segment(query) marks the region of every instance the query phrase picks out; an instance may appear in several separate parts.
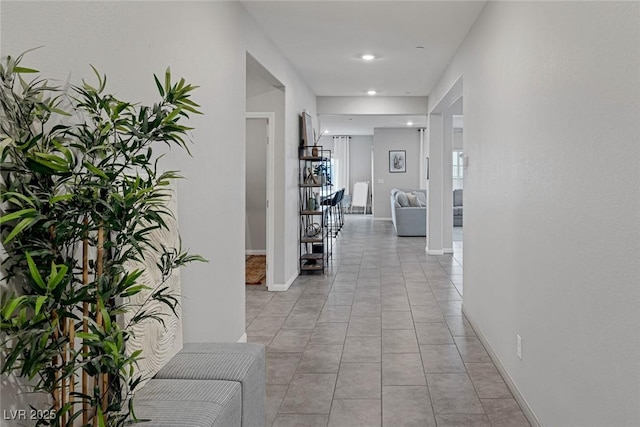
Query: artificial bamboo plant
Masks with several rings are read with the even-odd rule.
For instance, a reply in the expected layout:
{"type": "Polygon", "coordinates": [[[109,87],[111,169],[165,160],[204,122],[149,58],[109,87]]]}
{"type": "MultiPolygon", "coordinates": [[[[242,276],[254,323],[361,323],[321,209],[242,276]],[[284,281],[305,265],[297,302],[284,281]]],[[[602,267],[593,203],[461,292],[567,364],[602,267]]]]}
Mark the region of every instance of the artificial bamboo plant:
{"type": "Polygon", "coordinates": [[[1,341],[5,350],[2,375],[18,375],[31,381],[34,391],[50,393],[51,399],[50,416],[38,420],[39,425],[72,426],[120,426],[132,418],[133,392],[142,379],[135,364],[144,354],[126,351],[132,325],[150,321],[163,321],[162,316],[145,304],[133,304],[129,298],[143,291],[149,293],[147,301],[160,301],[175,310],[179,296],[173,294],[164,283],[174,269],[189,262],[202,259],[179,248],[155,247],[149,237],[154,230],[167,227],[169,183],[179,175],[173,171],[161,172],[154,149],[160,142],[187,150],[189,128],[179,122],[191,113],[199,114],[198,105],[189,98],[195,87],[183,81],[172,82],[168,68],[163,83],[154,75],[160,100],[151,107],[123,101],[105,92],[106,78],[95,70],[97,85],[84,82],[67,93],[40,77],[27,81],[23,75],[38,75],[38,71],[21,66],[21,56],[6,58],[0,66],[0,219],[0,234],[6,255],[3,264],[3,292],[0,309],[1,341]],[[163,283],[142,283],[140,270],[131,268],[132,263],[156,256],[163,283]],[[124,324],[121,319],[124,312],[132,314],[129,324],[124,324]]]}

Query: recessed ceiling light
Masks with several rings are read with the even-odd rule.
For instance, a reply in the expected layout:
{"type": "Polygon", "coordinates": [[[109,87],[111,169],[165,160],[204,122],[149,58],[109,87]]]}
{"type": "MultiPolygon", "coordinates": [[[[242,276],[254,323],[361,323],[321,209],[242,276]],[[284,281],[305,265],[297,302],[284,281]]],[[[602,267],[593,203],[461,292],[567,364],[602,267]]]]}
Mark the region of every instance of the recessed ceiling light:
{"type": "Polygon", "coordinates": [[[412,126],[413,124],[413,122],[409,121],[406,123],[408,126],[412,126]]]}
{"type": "Polygon", "coordinates": [[[363,54],[360,58],[366,61],[370,61],[376,58],[375,57],[373,54],[363,54]]]}
{"type": "Polygon", "coordinates": [[[370,90],[366,93],[369,95],[375,95],[377,92],[374,90],[370,90]]]}
{"type": "Polygon", "coordinates": [[[326,134],[330,133],[328,132],[330,131],[325,129],[323,133],[326,134]]]}

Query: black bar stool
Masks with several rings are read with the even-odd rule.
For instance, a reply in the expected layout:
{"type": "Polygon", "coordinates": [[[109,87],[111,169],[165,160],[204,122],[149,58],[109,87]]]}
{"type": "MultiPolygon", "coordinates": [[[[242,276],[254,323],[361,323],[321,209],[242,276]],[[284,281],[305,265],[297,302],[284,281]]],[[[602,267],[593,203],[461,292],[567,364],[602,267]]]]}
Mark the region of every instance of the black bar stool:
{"type": "Polygon", "coordinates": [[[326,199],[321,202],[322,205],[329,206],[329,232],[335,236],[341,227],[340,223],[339,208],[339,203],[342,198],[344,193],[344,189],[343,189],[336,192],[331,199],[326,199]],[[336,220],[338,222],[336,225],[336,220]]]}

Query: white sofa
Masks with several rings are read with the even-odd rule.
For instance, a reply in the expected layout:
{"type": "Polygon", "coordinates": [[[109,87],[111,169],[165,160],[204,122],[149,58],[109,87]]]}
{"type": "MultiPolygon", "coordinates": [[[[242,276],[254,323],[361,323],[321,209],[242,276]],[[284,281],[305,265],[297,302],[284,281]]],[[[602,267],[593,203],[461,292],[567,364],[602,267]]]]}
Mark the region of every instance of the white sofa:
{"type": "Polygon", "coordinates": [[[426,236],[426,190],[415,189],[411,190],[404,190],[395,188],[391,190],[390,199],[393,225],[398,236],[426,236]]]}

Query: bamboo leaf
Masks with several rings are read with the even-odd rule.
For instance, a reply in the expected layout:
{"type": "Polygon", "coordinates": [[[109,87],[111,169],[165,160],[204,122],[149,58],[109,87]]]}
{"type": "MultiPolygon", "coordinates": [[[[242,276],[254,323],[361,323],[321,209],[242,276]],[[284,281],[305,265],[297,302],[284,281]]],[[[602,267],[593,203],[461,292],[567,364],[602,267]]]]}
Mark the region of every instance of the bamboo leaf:
{"type": "Polygon", "coordinates": [[[165,92],[160,82],[155,74],[154,75],[154,79],[158,89],[161,96],[164,97],[165,93],[165,92]]]}
{"type": "Polygon", "coordinates": [[[52,142],[56,149],[64,155],[66,159],[68,164],[71,165],[73,162],[73,155],[71,151],[67,148],[63,146],[59,141],[53,140],[52,142]]]}
{"type": "Polygon", "coordinates": [[[32,208],[27,208],[29,209],[25,209],[8,214],[1,217],[0,218],[0,224],[1,224],[17,219],[25,217],[32,218],[37,212],[36,210],[32,208]]]}
{"type": "Polygon", "coordinates": [[[101,170],[96,167],[90,163],[84,160],[83,164],[87,169],[95,175],[97,175],[107,180],[110,178],[101,170]]]}
{"type": "Polygon", "coordinates": [[[37,297],[35,306],[34,311],[36,316],[39,314],[42,306],[47,299],[49,297],[41,295],[37,297]]]}
{"type": "Polygon", "coordinates": [[[171,76],[170,69],[168,66],[165,72],[165,91],[167,94],[168,95],[171,89],[171,83],[170,85],[171,76]]]}
{"type": "Polygon", "coordinates": [[[46,286],[43,280],[31,255],[27,252],[25,254],[27,261],[28,266],[31,276],[37,285],[42,289],[46,289],[46,286]]]}
{"type": "Polygon", "coordinates": [[[7,305],[3,308],[2,313],[3,316],[5,320],[8,320],[16,309],[17,308],[27,299],[27,296],[23,295],[14,298],[8,301],[7,305]]]}
{"type": "Polygon", "coordinates": [[[75,196],[72,194],[64,194],[66,195],[61,195],[55,196],[49,200],[49,204],[52,205],[56,203],[70,200],[75,196]]]}
{"type": "Polygon", "coordinates": [[[97,405],[97,409],[98,425],[100,427],[106,427],[106,423],[104,415],[102,410],[101,405],[97,405]]]}
{"type": "Polygon", "coordinates": [[[103,318],[104,330],[107,332],[111,330],[111,320],[109,314],[106,309],[102,300],[103,299],[98,299],[98,309],[99,309],[101,313],[103,318]]]}
{"type": "Polygon", "coordinates": [[[172,121],[175,117],[179,115],[182,110],[182,108],[181,107],[177,107],[169,114],[163,119],[163,123],[166,123],[172,121]]]}
{"type": "Polygon", "coordinates": [[[115,344],[109,341],[104,341],[103,344],[108,353],[112,354],[114,355],[118,353],[117,348],[115,344]]]}
{"type": "Polygon", "coordinates": [[[52,262],[52,271],[47,285],[47,289],[51,291],[55,290],[62,282],[68,271],[68,267],[64,264],[60,265],[60,271],[57,271],[57,267],[55,263],[52,262]]]}
{"type": "Polygon", "coordinates": [[[13,68],[13,72],[18,73],[38,73],[39,71],[34,69],[23,67],[21,67],[17,66],[13,68]]]}
{"type": "Polygon", "coordinates": [[[104,90],[106,83],[106,75],[104,79],[104,81],[100,74],[94,66],[90,64],[90,66],[92,69],[98,80],[99,86],[97,92],[100,93],[104,90]]]}
{"type": "MultiPolygon", "coordinates": [[[[35,204],[33,199],[23,194],[13,191],[8,191],[1,194],[2,200],[10,201],[15,204],[19,204],[17,200],[13,200],[17,198],[27,203],[27,204],[35,208],[35,204]]],[[[3,222],[4,217],[0,218],[0,223],[3,222]]]]}
{"type": "Polygon", "coordinates": [[[5,245],[15,238],[17,235],[37,221],[37,218],[25,218],[19,222],[7,236],[3,242],[5,245]]]}

